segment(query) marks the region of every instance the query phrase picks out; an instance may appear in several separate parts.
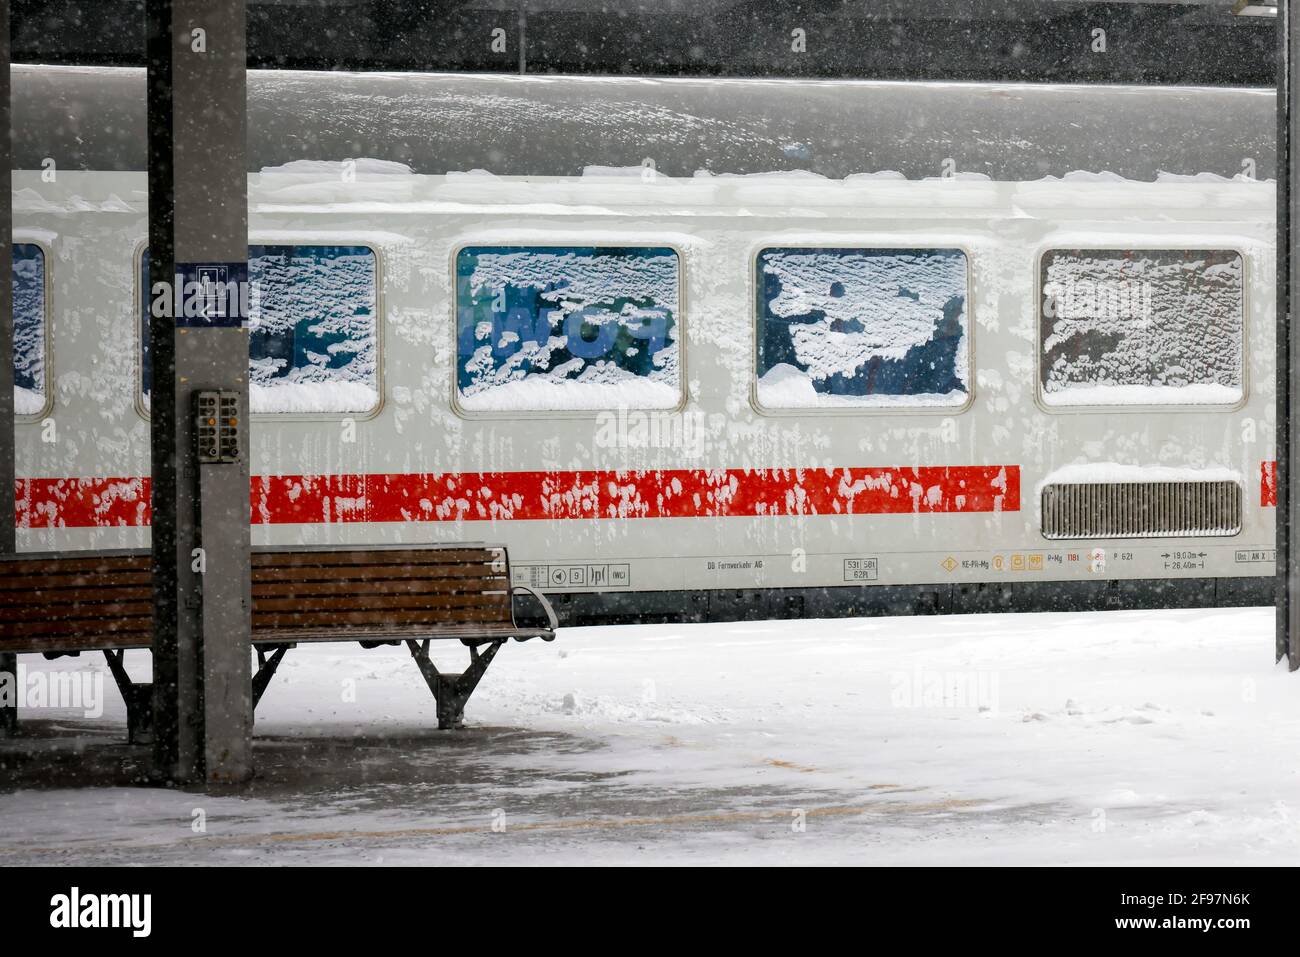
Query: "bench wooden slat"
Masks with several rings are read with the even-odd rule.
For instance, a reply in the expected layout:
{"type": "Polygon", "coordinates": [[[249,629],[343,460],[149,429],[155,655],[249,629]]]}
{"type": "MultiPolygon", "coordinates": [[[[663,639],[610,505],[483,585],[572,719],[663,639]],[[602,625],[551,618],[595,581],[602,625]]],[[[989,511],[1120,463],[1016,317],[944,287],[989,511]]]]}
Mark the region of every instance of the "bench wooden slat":
{"type": "MultiPolygon", "coordinates": [[[[534,637],[549,633],[544,630],[504,626],[496,627],[475,623],[458,624],[451,623],[435,627],[421,626],[396,626],[391,628],[377,629],[356,626],[352,627],[284,629],[274,631],[275,639],[286,643],[336,641],[388,641],[435,639],[534,637]]],[[[254,643],[272,643],[269,638],[260,635],[254,630],[254,643]]]]}
{"type": "Polygon", "coordinates": [[[129,601],[152,601],[153,595],[152,585],[128,585],[121,588],[63,588],[52,590],[43,587],[20,590],[15,589],[8,592],[0,592],[0,609],[10,605],[17,606],[34,605],[47,606],[53,601],[68,602],[129,601]]]}
{"type": "Polygon", "coordinates": [[[349,624],[373,626],[411,624],[436,624],[450,620],[457,622],[505,622],[500,606],[467,606],[443,610],[423,609],[382,609],[359,611],[343,611],[253,612],[253,626],[255,630],[275,628],[320,627],[349,624]]]}
{"type": "MultiPolygon", "coordinates": [[[[350,595],[326,597],[312,596],[307,607],[324,610],[374,610],[377,615],[387,608],[410,609],[443,609],[476,606],[507,608],[510,601],[509,594],[503,592],[476,592],[454,595],[404,594],[384,596],[382,605],[372,604],[370,595],[350,595]]],[[[276,612],[289,612],[302,609],[304,605],[303,596],[273,598],[258,596],[254,598],[253,611],[255,615],[276,612]]]]}
{"type": "MultiPolygon", "coordinates": [[[[129,632],[118,632],[99,634],[76,634],[41,636],[38,646],[26,641],[17,650],[21,651],[61,653],[139,648],[150,648],[152,644],[152,630],[129,632]]],[[[0,638],[0,650],[6,650],[3,646],[4,639],[0,638]]]]}
{"type": "Polygon", "coordinates": [[[393,581],[368,580],[364,582],[335,581],[317,582],[254,582],[251,589],[255,600],[285,597],[311,598],[344,595],[368,595],[382,601],[388,596],[405,595],[439,595],[470,594],[482,592],[504,592],[508,590],[507,581],[503,578],[472,581],[435,579],[430,580],[408,579],[393,581]]]}
{"type": "Polygon", "coordinates": [[[434,575],[408,574],[355,576],[347,573],[351,567],[332,574],[322,569],[300,570],[298,576],[284,575],[268,576],[265,570],[260,571],[251,579],[254,589],[272,589],[287,587],[297,587],[304,590],[340,584],[353,589],[368,589],[373,587],[416,588],[433,591],[450,591],[486,588],[507,588],[509,581],[504,574],[441,577],[434,575]]]}
{"type": "Polygon", "coordinates": [[[137,630],[149,631],[152,627],[152,615],[104,618],[62,617],[56,620],[44,620],[0,623],[0,638],[16,639],[46,635],[109,633],[137,630]]]}
{"type": "Polygon", "coordinates": [[[387,549],[343,551],[310,551],[256,552],[251,555],[252,568],[347,565],[352,564],[372,566],[396,564],[423,564],[440,566],[460,564],[473,565],[489,565],[495,562],[504,563],[504,557],[497,549],[387,549]]]}
{"type": "Polygon", "coordinates": [[[0,615],[4,615],[7,608],[19,608],[48,607],[53,600],[60,603],[83,604],[117,601],[152,601],[152,587],[145,585],[109,589],[77,588],[61,588],[51,594],[45,589],[29,591],[0,591],[0,615]]]}
{"type": "Polygon", "coordinates": [[[3,569],[0,569],[0,592],[19,593],[39,591],[96,587],[107,587],[150,586],[152,582],[152,573],[134,571],[109,573],[104,575],[93,575],[85,573],[54,575],[35,575],[19,577],[3,577],[3,569]]]}
{"type": "Polygon", "coordinates": [[[344,581],[349,584],[365,587],[368,583],[391,584],[409,583],[442,589],[471,588],[505,588],[507,580],[503,573],[479,573],[475,575],[456,575],[448,577],[430,575],[410,566],[389,566],[389,571],[362,576],[357,566],[346,566],[336,571],[329,568],[262,568],[252,576],[253,589],[277,584],[332,585],[344,581]]]}
{"type": "MultiPolygon", "coordinates": [[[[410,579],[429,580],[429,569],[423,566],[406,564],[375,567],[353,565],[340,568],[314,567],[270,568],[258,568],[254,574],[254,582],[279,581],[352,581],[410,579]]],[[[493,573],[484,572],[483,577],[505,580],[504,570],[493,573]]]]}
{"type": "MultiPolygon", "coordinates": [[[[434,563],[403,562],[371,567],[362,563],[328,566],[293,566],[293,574],[304,579],[317,579],[334,580],[341,577],[347,577],[352,568],[398,568],[403,567],[424,569],[424,577],[429,580],[506,578],[505,566],[494,568],[486,564],[460,564],[442,565],[434,563]]],[[[288,570],[288,566],[281,568],[271,567],[253,569],[252,576],[254,582],[269,581],[268,572],[288,570]]]]}
{"type": "Polygon", "coordinates": [[[39,618],[32,618],[38,609],[26,608],[0,607],[0,628],[9,623],[26,624],[35,621],[56,621],[130,617],[151,618],[153,611],[152,601],[126,602],[82,602],[52,605],[39,609],[39,618]]]}
{"type": "Polygon", "coordinates": [[[70,574],[78,572],[117,571],[150,571],[151,565],[150,555],[107,555],[79,558],[8,558],[0,559],[0,577],[7,578],[17,575],[33,575],[40,576],[70,574]]]}

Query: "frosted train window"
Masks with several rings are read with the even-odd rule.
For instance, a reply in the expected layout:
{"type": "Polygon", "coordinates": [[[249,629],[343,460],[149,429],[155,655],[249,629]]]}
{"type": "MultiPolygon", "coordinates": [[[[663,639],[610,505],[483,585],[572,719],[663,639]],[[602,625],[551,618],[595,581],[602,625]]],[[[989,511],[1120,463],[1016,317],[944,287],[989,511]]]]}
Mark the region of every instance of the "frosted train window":
{"type": "Polygon", "coordinates": [[[530,411],[587,410],[617,408],[673,409],[681,402],[680,351],[677,319],[680,307],[678,254],[668,247],[589,247],[495,246],[463,248],[456,259],[457,356],[457,393],[459,406],[466,411],[530,411]]]}
{"type": "Polygon", "coordinates": [[[768,409],[830,408],[961,407],[968,401],[967,260],[959,249],[822,248],[767,248],[756,259],[758,405],[768,409]]]}
{"type": "Polygon", "coordinates": [[[47,331],[45,257],[42,248],[34,244],[13,243],[12,248],[12,278],[14,353],[14,389],[15,415],[37,415],[45,408],[47,399],[46,370],[47,331]]]}
{"type": "MultiPolygon", "coordinates": [[[[253,413],[348,413],[372,411],[379,403],[376,254],[363,246],[250,245],[248,261],[250,288],[250,408],[253,413]]],[[[142,387],[147,405],[150,387],[148,336],[149,295],[142,296],[143,350],[142,387]]],[[[149,290],[147,250],[142,260],[142,289],[149,290]]]]}
{"type": "Polygon", "coordinates": [[[1041,264],[1041,380],[1043,400],[1048,406],[1233,404],[1243,397],[1244,294],[1242,257],[1235,251],[1061,249],[1045,252],[1041,264]]]}

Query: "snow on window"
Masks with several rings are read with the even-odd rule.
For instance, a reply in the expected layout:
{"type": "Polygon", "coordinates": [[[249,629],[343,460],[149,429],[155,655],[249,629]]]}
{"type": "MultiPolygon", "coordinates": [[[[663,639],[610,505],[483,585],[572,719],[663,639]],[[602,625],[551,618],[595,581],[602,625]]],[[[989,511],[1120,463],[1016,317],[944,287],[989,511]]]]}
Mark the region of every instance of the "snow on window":
{"type": "Polygon", "coordinates": [[[256,293],[250,317],[250,403],[252,412],[366,412],[378,405],[376,301],[376,259],[374,251],[360,246],[250,246],[248,275],[256,293]]]}
{"type": "Polygon", "coordinates": [[[591,247],[496,246],[462,248],[456,261],[457,351],[458,404],[467,411],[585,410],[615,408],[672,409],[681,401],[678,317],[679,307],[679,266],[677,252],[667,247],[591,247]]]}
{"type": "Polygon", "coordinates": [[[46,369],[45,365],[47,336],[45,259],[43,250],[35,244],[13,243],[12,248],[12,282],[14,338],[14,388],[15,414],[32,415],[40,413],[46,405],[46,369]]]}
{"type": "Polygon", "coordinates": [[[771,409],[821,408],[960,407],[968,399],[967,261],[959,249],[771,248],[763,250],[757,258],[757,395],[759,405],[771,409]]]}
{"type": "MultiPolygon", "coordinates": [[[[250,410],[255,413],[347,413],[371,411],[378,405],[377,284],[375,252],[363,246],[257,245],[249,247],[250,315],[250,410]]],[[[144,297],[142,341],[144,345],[142,383],[146,404],[149,397],[148,296],[144,297]]],[[[147,251],[142,262],[142,288],[149,290],[147,251]]]]}
{"type": "Polygon", "coordinates": [[[1145,404],[1233,404],[1243,397],[1243,261],[1235,251],[1058,249],[1047,252],[1042,258],[1041,373],[1043,399],[1050,406],[1145,404]]]}

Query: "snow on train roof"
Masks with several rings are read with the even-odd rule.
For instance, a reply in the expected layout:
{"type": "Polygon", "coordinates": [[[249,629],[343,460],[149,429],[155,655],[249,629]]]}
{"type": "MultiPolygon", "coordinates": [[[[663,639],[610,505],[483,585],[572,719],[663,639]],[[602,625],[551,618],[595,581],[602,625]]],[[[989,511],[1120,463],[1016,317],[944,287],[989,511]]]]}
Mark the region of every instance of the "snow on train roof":
{"type": "MultiPolygon", "coordinates": [[[[413,176],[416,171],[404,163],[361,156],[342,160],[301,159],[274,166],[262,167],[261,174],[279,174],[338,181],[346,171],[362,177],[413,176]]],[[[788,169],[749,173],[713,173],[707,170],[696,170],[689,179],[751,182],[769,180],[796,180],[819,183],[833,181],[830,177],[807,170],[788,169]]],[[[579,173],[583,178],[595,180],[661,181],[673,179],[653,168],[642,166],[617,167],[593,165],[583,167],[579,173]]],[[[1259,178],[1240,173],[1231,176],[1205,171],[1194,174],[1174,173],[1159,169],[1151,181],[1158,183],[1202,183],[1257,182],[1259,178]]],[[[1049,174],[1033,182],[1076,182],[1118,184],[1136,182],[1107,170],[1091,171],[1075,169],[1058,176],[1049,174]]],[[[895,169],[851,174],[838,181],[853,185],[874,181],[908,182],[908,178],[895,169]]],[[[993,182],[988,174],[958,170],[947,176],[925,176],[922,181],[953,179],[968,182],[993,182]]],[[[483,181],[499,178],[488,169],[450,170],[446,175],[449,180],[468,178],[483,181]]]]}
{"type": "MultiPolygon", "coordinates": [[[[1158,174],[1234,176],[1249,158],[1260,180],[1274,176],[1275,93],[1266,89],[828,80],[778,80],[249,71],[249,171],[305,160],[335,161],[365,155],[428,175],[478,169],[505,176],[575,176],[590,167],[626,168],[652,161],[656,172],[671,176],[801,170],[835,179],[890,170],[909,180],[941,175],[946,165],[1001,181],[1034,180],[1078,170],[1104,170],[1129,180],[1153,181],[1158,174]]],[[[136,170],[145,168],[145,72],[139,69],[17,65],[12,68],[15,169],[38,169],[48,156],[62,169],[136,170]]]]}

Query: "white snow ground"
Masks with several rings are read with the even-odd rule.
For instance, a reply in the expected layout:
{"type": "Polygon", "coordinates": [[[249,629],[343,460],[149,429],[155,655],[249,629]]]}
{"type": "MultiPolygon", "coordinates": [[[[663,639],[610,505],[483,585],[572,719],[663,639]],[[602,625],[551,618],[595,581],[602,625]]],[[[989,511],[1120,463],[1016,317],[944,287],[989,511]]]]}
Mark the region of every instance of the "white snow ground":
{"type": "MultiPolygon", "coordinates": [[[[467,710],[471,731],[433,732],[431,699],[404,650],[337,644],[291,650],[259,709],[257,754],[261,775],[248,794],[219,797],[132,787],[13,791],[0,777],[0,863],[407,864],[1294,864],[1300,861],[1300,679],[1272,661],[1273,609],[906,618],[564,629],[555,642],[504,647],[467,710]],[[196,808],[206,816],[206,832],[192,830],[196,808]],[[943,683],[966,694],[944,703],[943,683]]],[[[122,706],[111,686],[103,719],[30,709],[31,748],[86,742],[121,753],[122,706]]],[[[28,667],[85,668],[90,662],[30,658],[28,667]]],[[[464,649],[447,645],[439,660],[460,661],[464,649]]]]}

